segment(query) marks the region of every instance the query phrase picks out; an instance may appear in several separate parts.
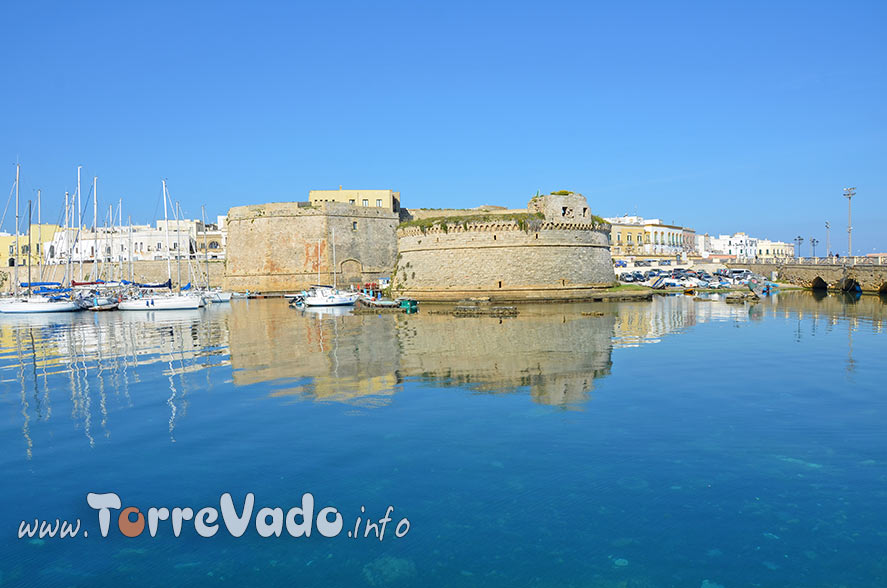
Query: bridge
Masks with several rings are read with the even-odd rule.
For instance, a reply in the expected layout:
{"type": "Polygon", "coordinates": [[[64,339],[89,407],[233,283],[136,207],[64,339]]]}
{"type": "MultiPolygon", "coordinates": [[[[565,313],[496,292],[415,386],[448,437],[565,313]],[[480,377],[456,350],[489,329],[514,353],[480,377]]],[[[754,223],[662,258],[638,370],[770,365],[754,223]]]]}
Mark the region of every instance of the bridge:
{"type": "Polygon", "coordinates": [[[789,258],[781,260],[730,262],[726,265],[732,268],[746,268],[769,278],[776,272],[776,278],[780,281],[812,289],[847,291],[859,290],[872,293],[887,294],[887,256],[867,256],[847,258],[826,257],[808,258],[789,258]]]}

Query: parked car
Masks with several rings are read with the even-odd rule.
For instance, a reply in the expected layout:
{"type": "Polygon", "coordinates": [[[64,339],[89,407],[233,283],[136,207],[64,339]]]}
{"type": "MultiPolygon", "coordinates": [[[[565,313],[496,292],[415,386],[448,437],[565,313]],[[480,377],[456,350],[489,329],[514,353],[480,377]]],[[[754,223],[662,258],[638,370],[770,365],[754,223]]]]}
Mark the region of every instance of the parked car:
{"type": "Polygon", "coordinates": [[[670,266],[671,264],[671,260],[660,260],[659,263],[660,266],[670,266]]]}
{"type": "Polygon", "coordinates": [[[619,280],[627,283],[634,282],[635,280],[633,275],[629,273],[624,273],[619,276],[619,280]]]}
{"type": "Polygon", "coordinates": [[[615,267],[622,268],[628,267],[627,266],[627,262],[623,260],[615,260],[614,263],[615,267]]]}

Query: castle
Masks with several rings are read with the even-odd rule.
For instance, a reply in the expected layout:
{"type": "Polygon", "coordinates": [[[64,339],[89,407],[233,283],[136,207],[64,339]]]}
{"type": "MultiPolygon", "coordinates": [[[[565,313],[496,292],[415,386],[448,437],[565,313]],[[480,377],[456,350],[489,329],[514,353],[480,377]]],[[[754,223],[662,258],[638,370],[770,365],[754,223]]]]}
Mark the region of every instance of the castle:
{"type": "Polygon", "coordinates": [[[401,224],[397,232],[397,261],[392,285],[397,293],[422,300],[445,301],[479,296],[501,301],[544,299],[579,300],[592,297],[596,290],[611,286],[615,281],[608,240],[609,224],[591,213],[586,197],[570,192],[560,192],[532,198],[526,210],[435,211],[401,224]]]}
{"type": "Polygon", "coordinates": [[[394,293],[424,300],[455,300],[472,296],[488,296],[496,300],[583,299],[616,281],[609,252],[607,223],[592,214],[584,196],[566,191],[534,197],[525,209],[510,210],[494,207],[452,210],[400,210],[398,192],[341,190],[312,191],[310,201],[235,207],[228,214],[228,252],[225,288],[242,291],[281,292],[303,289],[311,284],[336,282],[339,286],[360,285],[391,276],[394,293]]]}

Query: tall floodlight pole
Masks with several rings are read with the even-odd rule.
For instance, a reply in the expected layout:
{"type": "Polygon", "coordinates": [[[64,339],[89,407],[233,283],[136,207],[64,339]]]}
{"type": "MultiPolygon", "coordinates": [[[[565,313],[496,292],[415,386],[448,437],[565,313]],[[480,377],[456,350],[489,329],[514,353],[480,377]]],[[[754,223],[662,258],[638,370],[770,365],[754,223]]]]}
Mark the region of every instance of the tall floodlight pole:
{"type": "Polygon", "coordinates": [[[854,186],[849,188],[844,188],[843,194],[848,200],[848,226],[847,230],[848,234],[848,257],[852,257],[852,209],[851,205],[852,197],[856,194],[854,186]]]}
{"type": "Polygon", "coordinates": [[[831,257],[830,246],[830,225],[829,221],[825,221],[825,226],[827,234],[827,257],[831,257]]]}
{"type": "Polygon", "coordinates": [[[815,260],[816,257],[815,252],[815,248],[816,246],[819,242],[819,240],[815,238],[810,238],[810,242],[812,249],[812,256],[815,260]]]}
{"type": "Polygon", "coordinates": [[[793,240],[796,244],[796,250],[795,252],[796,258],[800,259],[800,247],[804,240],[801,236],[798,236],[793,240]]]}

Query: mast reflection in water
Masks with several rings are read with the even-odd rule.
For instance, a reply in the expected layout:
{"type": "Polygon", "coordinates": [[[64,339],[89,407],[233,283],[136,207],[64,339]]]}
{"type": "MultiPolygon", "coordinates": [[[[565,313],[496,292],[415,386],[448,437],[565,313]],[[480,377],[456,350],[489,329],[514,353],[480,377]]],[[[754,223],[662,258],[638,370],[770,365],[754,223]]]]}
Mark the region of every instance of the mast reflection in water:
{"type": "Polygon", "coordinates": [[[635,303],[525,305],[517,318],[458,318],[432,313],[355,315],[346,310],[293,310],[282,300],[240,301],[193,311],[0,316],[0,457],[3,546],[0,576],[2,585],[292,585],[405,585],[698,586],[706,579],[724,585],[868,585],[883,572],[887,515],[880,509],[887,477],[882,376],[887,368],[883,342],[887,305],[881,298],[788,292],[752,306],[674,296],[635,303]],[[257,492],[257,503],[287,505],[307,490],[358,515],[360,506],[381,511],[391,503],[413,523],[408,541],[383,545],[312,538],[302,543],[258,538],[92,540],[96,520],[83,501],[88,491],[115,491],[136,505],[208,505],[223,492],[257,492]],[[91,537],[81,542],[10,540],[21,519],[81,517],[91,537]]]}

